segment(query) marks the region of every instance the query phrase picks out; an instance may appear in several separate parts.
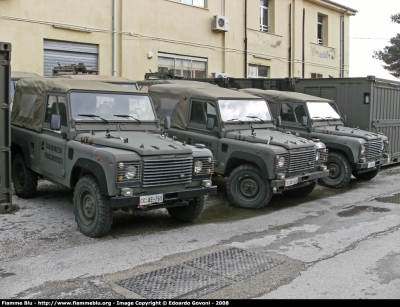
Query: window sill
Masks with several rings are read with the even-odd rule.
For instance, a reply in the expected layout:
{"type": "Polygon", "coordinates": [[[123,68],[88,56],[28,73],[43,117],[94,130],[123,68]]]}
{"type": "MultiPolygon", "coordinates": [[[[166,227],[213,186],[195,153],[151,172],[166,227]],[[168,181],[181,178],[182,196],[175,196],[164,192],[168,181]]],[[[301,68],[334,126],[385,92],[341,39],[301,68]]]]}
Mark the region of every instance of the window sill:
{"type": "Polygon", "coordinates": [[[283,35],[279,35],[274,33],[269,32],[265,32],[258,29],[249,28],[247,29],[255,32],[262,33],[268,35],[280,37],[283,37],[283,35]]]}
{"type": "Polygon", "coordinates": [[[206,7],[201,7],[189,4],[178,2],[171,0],[165,0],[176,4],[183,5],[195,8],[206,10],[208,11],[209,9],[206,7]]]}
{"type": "Polygon", "coordinates": [[[311,45],[315,45],[320,47],[332,49],[336,49],[336,48],[325,45],[323,45],[316,43],[310,42],[311,45]]]}

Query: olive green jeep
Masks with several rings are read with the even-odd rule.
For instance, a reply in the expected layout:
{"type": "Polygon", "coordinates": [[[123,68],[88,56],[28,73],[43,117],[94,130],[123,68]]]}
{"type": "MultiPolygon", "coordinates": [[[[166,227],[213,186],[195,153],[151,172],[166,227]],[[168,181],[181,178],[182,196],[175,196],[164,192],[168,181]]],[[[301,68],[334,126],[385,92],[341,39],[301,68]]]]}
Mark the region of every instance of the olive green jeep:
{"type": "Polygon", "coordinates": [[[154,84],[149,87],[149,93],[153,102],[160,121],[170,118],[171,122],[169,133],[181,141],[190,144],[203,144],[211,150],[215,159],[215,175],[227,177],[226,190],[229,198],[233,205],[246,208],[262,208],[268,205],[273,195],[274,191],[293,196],[307,196],[315,189],[317,179],[329,175],[325,164],[328,154],[324,144],[316,140],[309,140],[287,133],[277,131],[267,103],[259,97],[211,85],[191,84],[154,84]]]}
{"type": "Polygon", "coordinates": [[[322,98],[301,93],[270,90],[250,89],[242,89],[241,92],[255,95],[266,99],[273,113],[279,119],[278,129],[282,131],[289,131],[308,139],[317,138],[324,142],[329,151],[328,164],[329,176],[320,179],[320,183],[325,186],[338,189],[348,185],[352,175],[359,180],[371,180],[379,173],[381,166],[389,162],[389,139],[381,133],[377,133],[356,128],[346,127],[344,123],[345,119],[341,117],[336,103],[332,100],[322,98]]]}
{"type": "Polygon", "coordinates": [[[169,137],[160,126],[148,94],[116,85],[94,81],[74,80],[58,78],[22,78],[17,83],[11,118],[12,156],[12,179],[16,194],[24,199],[35,196],[39,178],[74,189],[73,201],[75,218],[82,233],[91,237],[99,237],[108,233],[113,221],[113,211],[119,209],[126,211],[165,208],[172,217],[181,221],[191,221],[198,217],[202,210],[205,196],[218,192],[216,186],[212,186],[211,178],[214,171],[214,162],[211,151],[203,146],[191,146],[169,137]]]}

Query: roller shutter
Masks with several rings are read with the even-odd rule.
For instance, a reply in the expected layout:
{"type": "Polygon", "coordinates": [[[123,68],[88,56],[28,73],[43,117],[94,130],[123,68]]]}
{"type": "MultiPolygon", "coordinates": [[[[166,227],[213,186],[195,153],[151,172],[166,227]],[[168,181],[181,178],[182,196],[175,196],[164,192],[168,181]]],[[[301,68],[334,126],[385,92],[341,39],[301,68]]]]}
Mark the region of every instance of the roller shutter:
{"type": "Polygon", "coordinates": [[[53,68],[58,65],[59,62],[61,66],[82,63],[86,66],[89,66],[98,71],[98,45],[94,44],[87,44],[81,43],[60,41],[50,40],[44,40],[44,76],[51,76],[53,68]]]}

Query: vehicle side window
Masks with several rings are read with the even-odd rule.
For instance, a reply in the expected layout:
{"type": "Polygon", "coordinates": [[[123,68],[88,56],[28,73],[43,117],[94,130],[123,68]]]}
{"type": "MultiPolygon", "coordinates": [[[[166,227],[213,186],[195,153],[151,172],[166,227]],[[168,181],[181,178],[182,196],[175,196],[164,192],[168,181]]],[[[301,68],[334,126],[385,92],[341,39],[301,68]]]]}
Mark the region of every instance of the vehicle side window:
{"type": "Polygon", "coordinates": [[[190,117],[190,122],[193,123],[205,125],[206,124],[206,120],[204,106],[204,102],[194,101],[193,100],[192,105],[190,117]]]}
{"type": "Polygon", "coordinates": [[[302,122],[302,117],[305,116],[306,116],[306,112],[304,106],[302,105],[297,105],[294,110],[294,114],[295,112],[297,122],[300,123],[302,122]]]}
{"type": "Polygon", "coordinates": [[[51,115],[53,114],[57,114],[61,115],[61,125],[63,126],[67,126],[67,116],[66,101],[66,97],[64,96],[49,95],[47,101],[46,109],[45,114],[45,118],[44,122],[46,127],[50,127],[49,126],[51,119],[51,115]]]}
{"type": "Polygon", "coordinates": [[[218,120],[215,107],[210,103],[207,103],[206,106],[206,113],[207,119],[210,118],[214,118],[214,127],[218,127],[218,120]]]}
{"type": "Polygon", "coordinates": [[[280,112],[281,120],[283,121],[296,122],[293,109],[291,105],[286,103],[282,103],[280,112]]]}

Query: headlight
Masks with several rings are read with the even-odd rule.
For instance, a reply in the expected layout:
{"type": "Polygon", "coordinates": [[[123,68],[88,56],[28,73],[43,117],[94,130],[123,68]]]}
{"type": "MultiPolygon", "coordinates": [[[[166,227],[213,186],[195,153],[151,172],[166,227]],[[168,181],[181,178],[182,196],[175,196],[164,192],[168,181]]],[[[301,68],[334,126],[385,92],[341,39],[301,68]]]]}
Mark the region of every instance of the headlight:
{"type": "Polygon", "coordinates": [[[316,154],[316,160],[317,162],[320,158],[320,151],[317,151],[316,154]]]}
{"type": "Polygon", "coordinates": [[[365,152],[365,146],[363,145],[361,145],[360,149],[360,153],[362,156],[365,152]]]}
{"type": "Polygon", "coordinates": [[[384,140],[386,141],[383,141],[383,146],[382,150],[388,151],[389,147],[388,149],[389,145],[389,141],[388,140],[384,140]]]}
{"type": "Polygon", "coordinates": [[[202,161],[198,160],[196,160],[194,164],[194,169],[196,174],[197,173],[201,172],[203,168],[203,164],[202,161]]]}
{"type": "Polygon", "coordinates": [[[137,171],[136,167],[132,165],[131,165],[127,167],[124,175],[128,180],[133,180],[131,179],[135,178],[137,171]]]}
{"type": "Polygon", "coordinates": [[[285,162],[285,160],[284,156],[281,156],[277,155],[276,154],[275,159],[277,163],[277,165],[279,168],[283,166],[285,162]]]}

